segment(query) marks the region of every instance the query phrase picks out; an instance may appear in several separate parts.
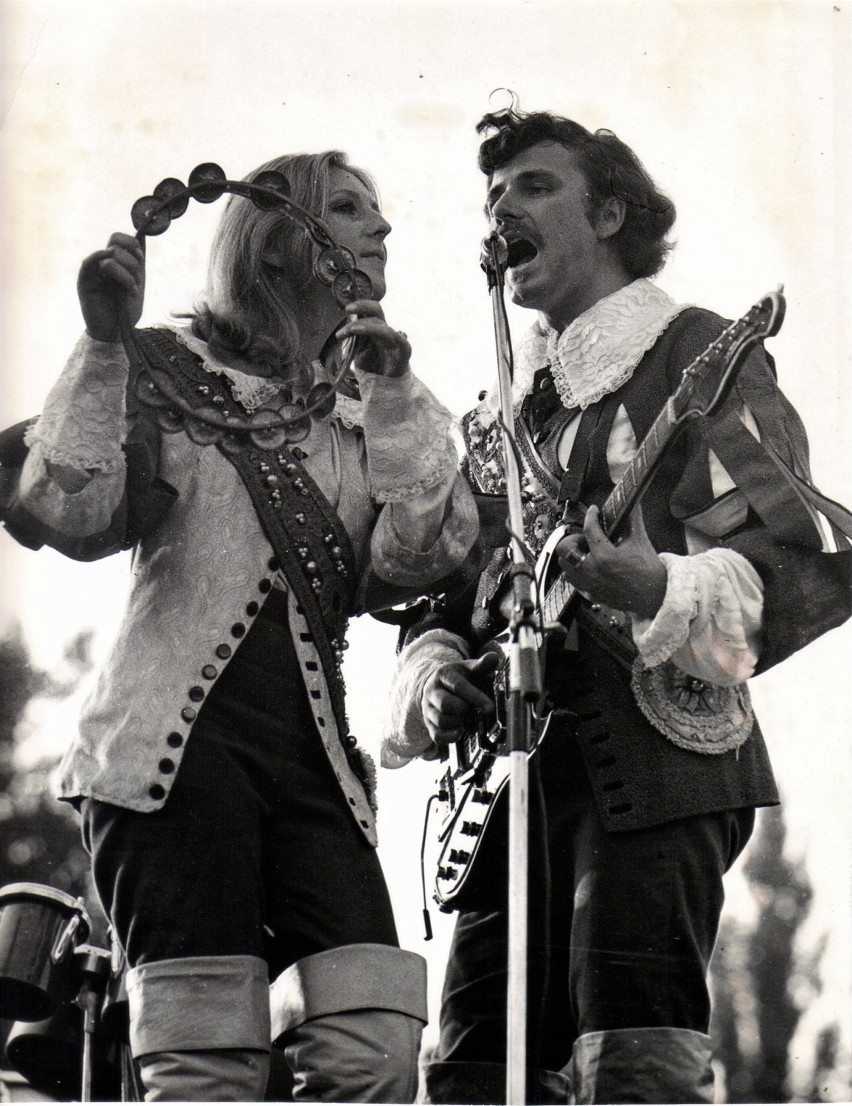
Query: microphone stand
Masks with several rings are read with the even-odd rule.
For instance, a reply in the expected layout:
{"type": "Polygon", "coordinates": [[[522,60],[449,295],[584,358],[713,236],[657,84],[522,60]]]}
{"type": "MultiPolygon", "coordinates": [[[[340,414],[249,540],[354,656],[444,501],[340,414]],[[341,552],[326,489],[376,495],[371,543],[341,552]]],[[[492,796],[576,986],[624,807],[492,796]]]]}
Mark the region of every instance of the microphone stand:
{"type": "Polygon", "coordinates": [[[512,370],[511,344],[503,294],[507,252],[506,242],[495,233],[483,241],[482,266],[487,276],[493,314],[504,463],[511,543],[512,614],[510,620],[509,678],[507,704],[507,746],[510,765],[509,790],[507,1039],[506,1106],[524,1106],[527,1100],[527,985],[529,846],[529,761],[532,703],[542,694],[532,574],[525,557],[520,473],[513,439],[512,370]]]}

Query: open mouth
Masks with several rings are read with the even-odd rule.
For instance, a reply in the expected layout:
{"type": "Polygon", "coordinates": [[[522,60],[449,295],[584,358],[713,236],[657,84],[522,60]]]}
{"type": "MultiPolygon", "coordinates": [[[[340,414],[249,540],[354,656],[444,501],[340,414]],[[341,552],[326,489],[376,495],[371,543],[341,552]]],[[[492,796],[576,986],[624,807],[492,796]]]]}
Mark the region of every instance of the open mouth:
{"type": "Polygon", "coordinates": [[[522,238],[517,238],[508,242],[508,249],[507,268],[517,268],[529,262],[537,256],[538,250],[530,241],[522,238]]]}

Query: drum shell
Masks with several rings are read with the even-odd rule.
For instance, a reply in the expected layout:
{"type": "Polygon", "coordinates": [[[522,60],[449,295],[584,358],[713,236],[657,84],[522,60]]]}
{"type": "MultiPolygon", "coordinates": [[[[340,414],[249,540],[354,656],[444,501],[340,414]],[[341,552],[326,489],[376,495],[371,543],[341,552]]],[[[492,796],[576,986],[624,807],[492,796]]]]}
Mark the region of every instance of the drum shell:
{"type": "Polygon", "coordinates": [[[77,980],[73,961],[74,947],[88,936],[92,928],[87,912],[80,901],[56,889],[36,884],[19,883],[0,888],[0,1017],[15,1021],[36,1022],[51,1017],[77,980]]]}

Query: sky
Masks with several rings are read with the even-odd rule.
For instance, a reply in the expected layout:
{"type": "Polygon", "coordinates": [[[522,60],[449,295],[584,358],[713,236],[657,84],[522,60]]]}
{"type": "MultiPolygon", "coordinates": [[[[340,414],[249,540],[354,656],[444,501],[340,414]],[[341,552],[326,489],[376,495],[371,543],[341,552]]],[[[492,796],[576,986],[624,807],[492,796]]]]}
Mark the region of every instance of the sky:
{"type": "MultiPolygon", "coordinates": [[[[131,204],[167,176],[186,177],[199,162],[217,161],[233,179],[281,152],[341,148],[376,178],[390,224],[386,316],[413,342],[413,367],[456,415],[471,406],[495,373],[490,303],[478,263],[485,181],[476,169],[476,121],[513,89],[526,109],[550,108],[591,128],[608,127],[630,144],[677,205],[676,248],[658,283],[675,298],[735,318],[781,282],[788,302],[784,329],[770,341],[781,383],[809,427],[815,481],[829,496],[852,503],[852,389],[850,385],[852,238],[849,215],[852,27],[849,0],[603,0],[344,3],[237,0],[166,2],[0,0],[0,237],[0,409],[3,427],[37,412],[81,329],[74,284],[80,261],[116,230],[129,230],[131,204]]],[[[803,1040],[835,1017],[842,1021],[848,1047],[852,960],[850,926],[850,627],[846,625],[752,683],[753,695],[784,796],[792,855],[805,857],[817,892],[804,944],[827,936],[824,992],[802,1020],[803,1040]]],[[[95,565],[75,565],[48,551],[25,552],[0,533],[0,631],[19,620],[39,663],[51,665],[76,627],[95,625],[102,652],[120,616],[129,565],[123,556],[95,565]]],[[[418,857],[424,800],[433,779],[427,765],[381,776],[382,846],[404,945],[429,957],[434,1006],[450,920],[432,915],[438,931],[430,945],[421,940],[418,857]]],[[[191,305],[203,282],[209,241],[220,207],[195,204],[162,238],[150,240],[145,324],[191,305]]],[[[393,633],[365,619],[352,627],[347,673],[353,730],[369,747],[377,745],[393,651],[393,633]]],[[[69,720],[40,717],[28,754],[64,746],[69,720]]],[[[748,912],[749,897],[734,873],[728,908],[748,912]]],[[[515,308],[509,318],[516,337],[533,319],[515,308]]]]}

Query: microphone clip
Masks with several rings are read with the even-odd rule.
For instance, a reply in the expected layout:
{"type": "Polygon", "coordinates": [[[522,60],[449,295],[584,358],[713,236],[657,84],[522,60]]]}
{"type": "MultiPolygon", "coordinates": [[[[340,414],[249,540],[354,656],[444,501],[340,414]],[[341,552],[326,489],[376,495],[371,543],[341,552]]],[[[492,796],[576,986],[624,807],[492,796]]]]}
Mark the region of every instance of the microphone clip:
{"type": "Polygon", "coordinates": [[[508,257],[508,243],[498,232],[494,231],[482,240],[480,254],[480,264],[488,279],[489,290],[502,282],[507,267],[508,257]]]}

